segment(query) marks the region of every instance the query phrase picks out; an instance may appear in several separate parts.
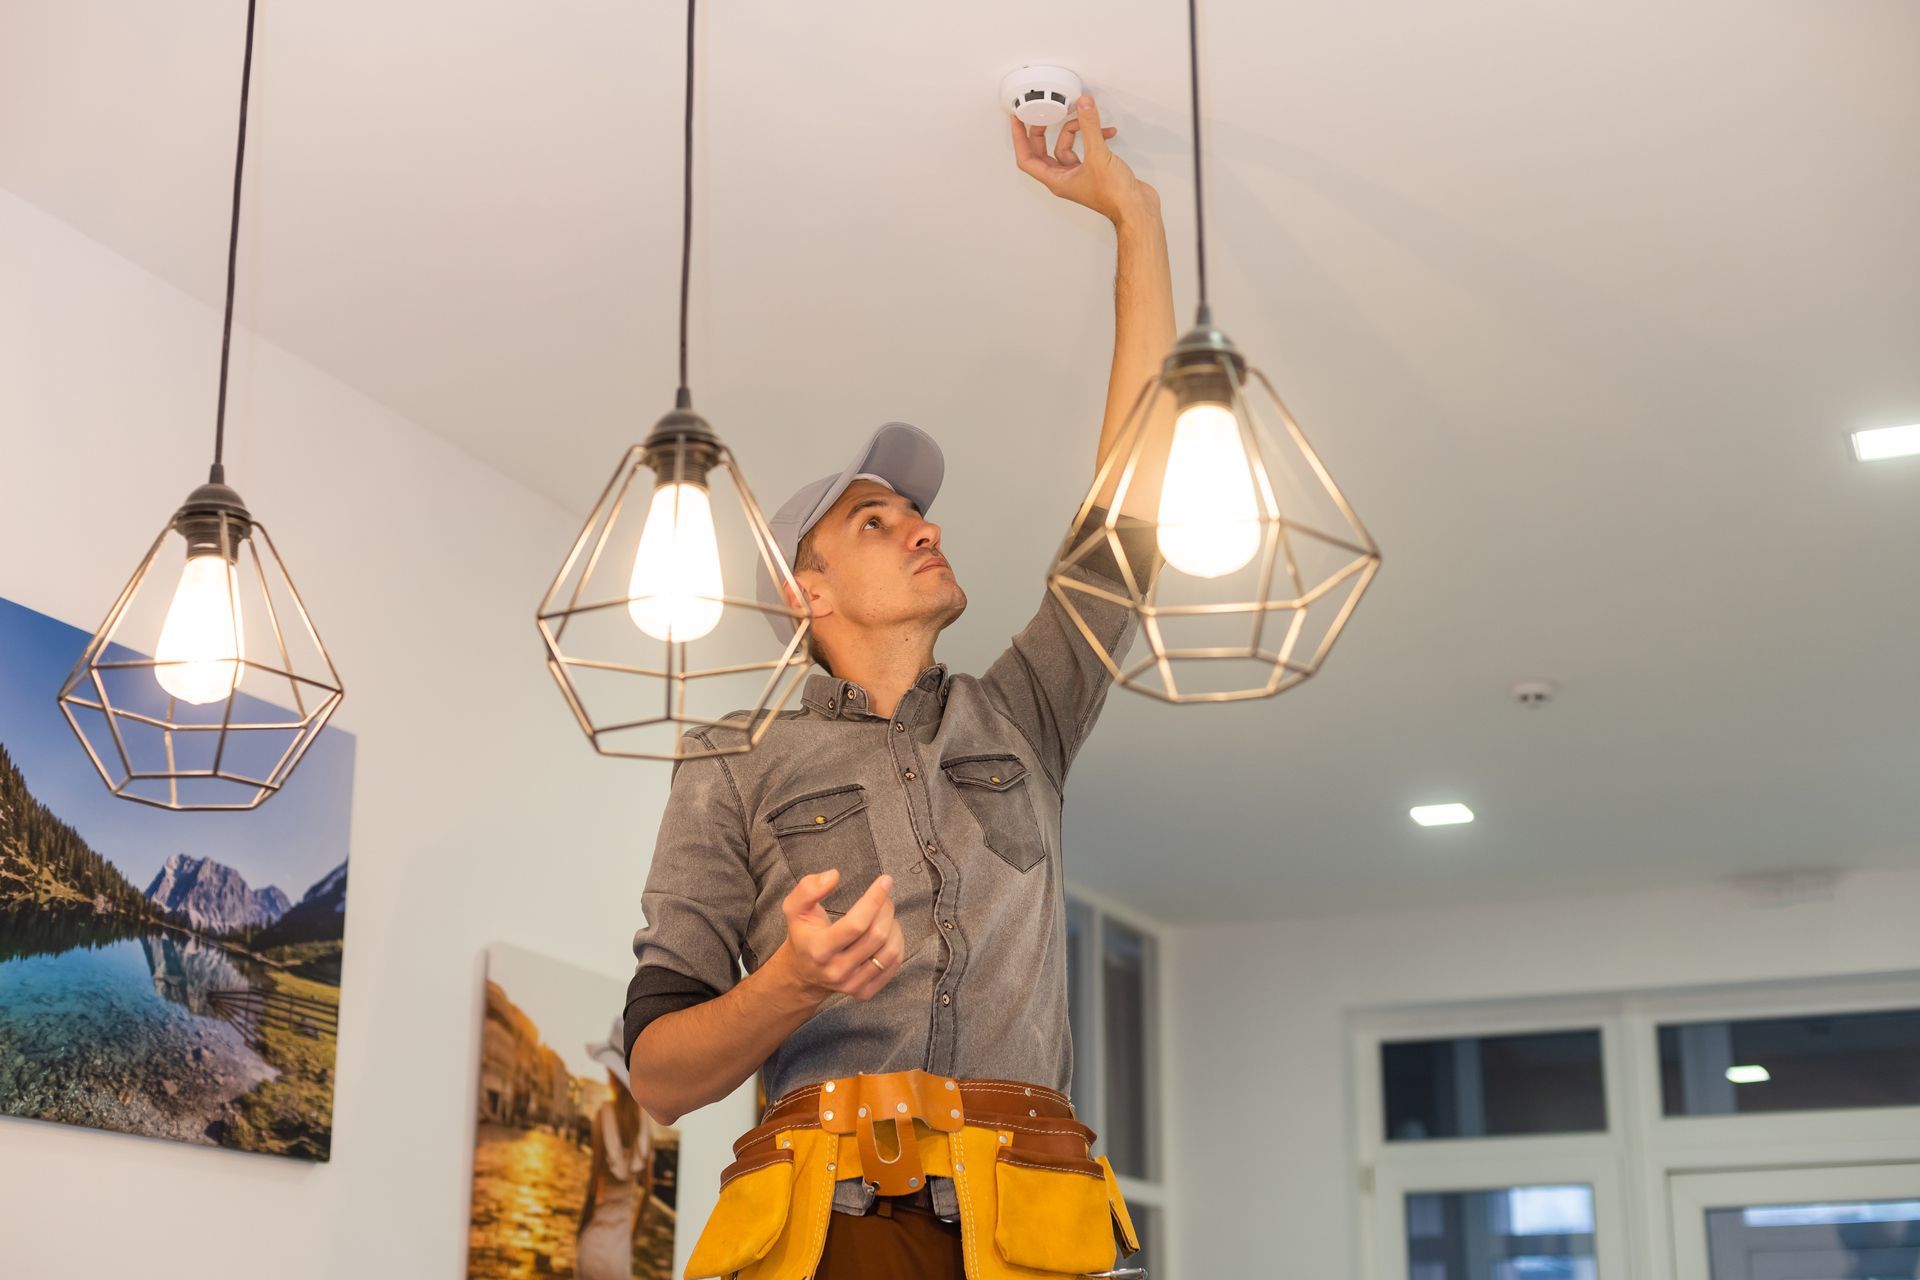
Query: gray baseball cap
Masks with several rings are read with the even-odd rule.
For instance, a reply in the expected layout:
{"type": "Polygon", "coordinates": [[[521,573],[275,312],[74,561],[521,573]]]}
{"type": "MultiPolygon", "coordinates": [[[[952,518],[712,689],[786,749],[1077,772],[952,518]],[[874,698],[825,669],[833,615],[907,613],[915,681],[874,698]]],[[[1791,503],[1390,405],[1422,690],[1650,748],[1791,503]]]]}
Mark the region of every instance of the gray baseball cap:
{"type": "MultiPolygon", "coordinates": [[[[893,422],[882,425],[842,471],[813,481],[795,492],[768,521],[774,540],[791,568],[803,537],[858,477],[878,478],[917,506],[922,515],[928,512],[944,477],[944,458],[938,444],[926,432],[905,423],[893,422]]],[[[761,603],[783,608],[786,604],[763,560],[757,564],[757,598],[761,603]]],[[[795,628],[791,618],[774,612],[765,615],[783,643],[791,638],[795,628]]]]}

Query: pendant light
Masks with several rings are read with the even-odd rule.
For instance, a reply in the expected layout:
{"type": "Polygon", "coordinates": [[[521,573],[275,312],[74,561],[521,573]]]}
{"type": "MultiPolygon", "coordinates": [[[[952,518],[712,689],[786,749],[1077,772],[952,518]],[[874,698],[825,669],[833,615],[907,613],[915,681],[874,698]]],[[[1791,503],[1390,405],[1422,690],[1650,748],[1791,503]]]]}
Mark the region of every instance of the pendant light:
{"type": "Polygon", "coordinates": [[[1316,673],[1381,564],[1380,552],[1271,385],[1214,323],[1208,300],[1202,172],[1196,0],[1188,0],[1198,297],[1196,325],[1179,339],[1157,375],[1144,387],[1101,468],[1049,573],[1049,586],[1121,685],[1169,702],[1229,701],[1274,696],[1316,673]],[[1124,605],[1138,614],[1148,653],[1128,665],[1126,653],[1110,651],[1081,611],[1083,604],[1124,605]],[[1109,559],[1119,567],[1120,584],[1075,568],[1109,559]]]}
{"type": "Polygon", "coordinates": [[[225,478],[223,455],[247,118],[256,5],[249,0],[243,60],[213,459],[207,483],[193,490],[160,532],[62,686],[57,702],[109,789],[122,798],[174,810],[252,809],[281,789],[344,695],[340,680],[269,535],[225,478]]]}
{"type": "Polygon", "coordinates": [[[550,671],[589,742],[604,755],[672,761],[743,752],[758,743],[809,667],[805,599],[730,451],[692,406],[687,367],[692,198],[695,2],[688,0],[678,387],[675,406],[622,458],[536,612],[550,671]],[[755,599],[751,565],[734,578],[723,567],[731,552],[742,561],[750,550],[787,592],[790,607],[769,606],[755,599]],[[794,635],[774,651],[764,616],[790,618],[794,635]],[[689,649],[699,642],[698,665],[689,649]]]}

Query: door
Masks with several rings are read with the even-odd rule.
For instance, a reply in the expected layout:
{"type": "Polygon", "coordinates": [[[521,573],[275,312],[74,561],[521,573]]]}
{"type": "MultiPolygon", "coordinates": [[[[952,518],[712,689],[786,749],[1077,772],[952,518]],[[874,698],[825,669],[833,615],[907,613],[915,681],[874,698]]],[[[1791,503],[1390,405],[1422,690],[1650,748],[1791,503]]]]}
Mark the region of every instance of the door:
{"type": "Polygon", "coordinates": [[[1920,1163],[1671,1175],[1670,1182],[1676,1280],[1910,1280],[1920,1276],[1920,1163]]]}

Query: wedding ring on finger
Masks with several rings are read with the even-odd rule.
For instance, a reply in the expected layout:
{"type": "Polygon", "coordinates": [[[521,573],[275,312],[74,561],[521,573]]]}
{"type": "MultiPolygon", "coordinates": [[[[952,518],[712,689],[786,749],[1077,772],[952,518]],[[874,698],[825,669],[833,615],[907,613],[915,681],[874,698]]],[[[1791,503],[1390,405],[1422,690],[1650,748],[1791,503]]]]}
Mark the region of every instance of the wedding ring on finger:
{"type": "Polygon", "coordinates": [[[870,958],[870,962],[883,973],[887,971],[887,966],[876,956],[870,958]]]}

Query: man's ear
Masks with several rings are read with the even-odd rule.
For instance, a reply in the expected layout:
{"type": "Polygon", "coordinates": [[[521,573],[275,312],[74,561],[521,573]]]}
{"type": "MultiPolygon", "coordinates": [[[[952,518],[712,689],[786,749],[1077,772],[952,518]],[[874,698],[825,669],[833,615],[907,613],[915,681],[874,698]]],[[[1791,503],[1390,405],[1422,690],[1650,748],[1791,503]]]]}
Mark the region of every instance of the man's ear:
{"type": "MultiPolygon", "coordinates": [[[[815,619],[827,616],[833,612],[828,592],[822,575],[816,570],[799,570],[793,574],[796,582],[805,594],[807,605],[815,619]]],[[[793,590],[782,584],[783,593],[790,608],[801,608],[800,599],[793,590]]]]}

